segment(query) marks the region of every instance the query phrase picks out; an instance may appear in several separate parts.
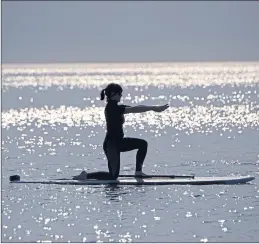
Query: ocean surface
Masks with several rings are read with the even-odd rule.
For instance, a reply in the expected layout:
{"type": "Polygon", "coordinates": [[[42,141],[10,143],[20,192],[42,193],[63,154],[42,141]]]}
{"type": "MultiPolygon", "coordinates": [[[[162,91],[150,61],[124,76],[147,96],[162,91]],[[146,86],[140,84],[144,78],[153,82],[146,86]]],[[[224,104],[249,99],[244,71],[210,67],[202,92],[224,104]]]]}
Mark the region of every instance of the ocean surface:
{"type": "MultiPolygon", "coordinates": [[[[2,218],[1,234],[2,242],[197,242],[259,242],[259,236],[259,63],[150,63],[108,64],[79,64],[3,65],[2,76],[2,218]],[[144,166],[144,172],[152,174],[193,174],[197,176],[217,176],[252,175],[256,177],[250,184],[238,185],[180,186],[77,186],[26,184],[9,184],[9,175],[19,174],[22,179],[44,179],[70,177],[79,173],[83,169],[90,171],[107,170],[107,163],[102,148],[105,132],[104,107],[106,102],[98,100],[100,92],[109,82],[116,82],[122,85],[123,89],[122,103],[130,105],[161,105],[169,103],[170,108],[162,113],[151,112],[125,115],[126,121],[124,125],[125,136],[144,138],[150,143],[144,166]]],[[[121,173],[134,174],[136,150],[121,154],[121,173]]]]}

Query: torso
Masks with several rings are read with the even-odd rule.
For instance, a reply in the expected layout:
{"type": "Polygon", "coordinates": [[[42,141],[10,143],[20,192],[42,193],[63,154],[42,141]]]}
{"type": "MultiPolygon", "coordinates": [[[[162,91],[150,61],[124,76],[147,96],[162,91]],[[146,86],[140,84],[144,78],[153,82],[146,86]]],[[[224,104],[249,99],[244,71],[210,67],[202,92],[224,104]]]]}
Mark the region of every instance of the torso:
{"type": "Polygon", "coordinates": [[[125,123],[124,115],[125,105],[118,105],[118,103],[114,101],[109,101],[106,106],[105,109],[106,126],[107,130],[106,137],[110,138],[111,139],[121,139],[124,137],[123,126],[124,121],[125,123]]]}

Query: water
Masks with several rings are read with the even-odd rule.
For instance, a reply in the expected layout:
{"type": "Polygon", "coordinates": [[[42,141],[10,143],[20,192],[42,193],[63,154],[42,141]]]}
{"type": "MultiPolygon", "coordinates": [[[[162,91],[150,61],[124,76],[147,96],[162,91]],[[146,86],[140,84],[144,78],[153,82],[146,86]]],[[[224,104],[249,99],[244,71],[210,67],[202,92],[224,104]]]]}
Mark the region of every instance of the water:
{"type": "MultiPolygon", "coordinates": [[[[239,242],[258,242],[259,204],[258,174],[259,170],[258,140],[259,120],[259,63],[177,63],[145,64],[130,64],[4,65],[2,76],[2,242],[32,242],[41,241],[64,242],[239,242]],[[194,174],[198,176],[254,175],[256,179],[250,184],[230,186],[219,185],[201,186],[89,186],[23,185],[9,184],[8,176],[18,173],[22,179],[40,179],[67,177],[77,174],[84,168],[90,171],[107,170],[107,163],[102,149],[105,127],[103,111],[105,103],[99,100],[99,91],[111,82],[118,82],[124,87],[122,102],[129,105],[143,104],[150,105],[161,105],[169,102],[170,108],[162,113],[127,114],[124,129],[127,136],[144,138],[150,143],[143,172],[155,174],[194,174]]],[[[133,173],[135,169],[135,151],[122,154],[121,173],[133,173]]]]}

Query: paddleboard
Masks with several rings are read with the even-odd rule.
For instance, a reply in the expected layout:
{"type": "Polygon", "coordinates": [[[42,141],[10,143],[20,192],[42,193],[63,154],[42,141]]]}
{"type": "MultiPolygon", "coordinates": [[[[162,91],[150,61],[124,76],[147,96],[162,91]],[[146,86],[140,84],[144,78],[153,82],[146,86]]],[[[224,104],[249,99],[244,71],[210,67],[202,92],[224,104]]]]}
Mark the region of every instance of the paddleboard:
{"type": "Polygon", "coordinates": [[[22,184],[20,183],[31,184],[47,184],[70,185],[201,185],[224,184],[243,184],[251,181],[255,179],[253,176],[237,176],[215,177],[195,177],[193,178],[180,178],[174,177],[176,178],[156,177],[146,178],[124,177],[119,178],[116,180],[97,180],[93,179],[85,180],[71,180],[67,179],[57,180],[18,180],[10,181],[10,183],[15,183],[22,184]]]}

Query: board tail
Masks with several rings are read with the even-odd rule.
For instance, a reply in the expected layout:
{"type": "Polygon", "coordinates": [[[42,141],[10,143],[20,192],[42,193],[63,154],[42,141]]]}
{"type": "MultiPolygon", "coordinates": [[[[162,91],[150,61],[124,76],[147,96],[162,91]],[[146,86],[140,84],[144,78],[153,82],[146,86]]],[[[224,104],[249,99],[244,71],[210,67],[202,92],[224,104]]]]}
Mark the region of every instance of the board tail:
{"type": "Polygon", "coordinates": [[[20,176],[18,175],[13,175],[9,177],[9,180],[12,181],[19,181],[20,180],[20,176]]]}

